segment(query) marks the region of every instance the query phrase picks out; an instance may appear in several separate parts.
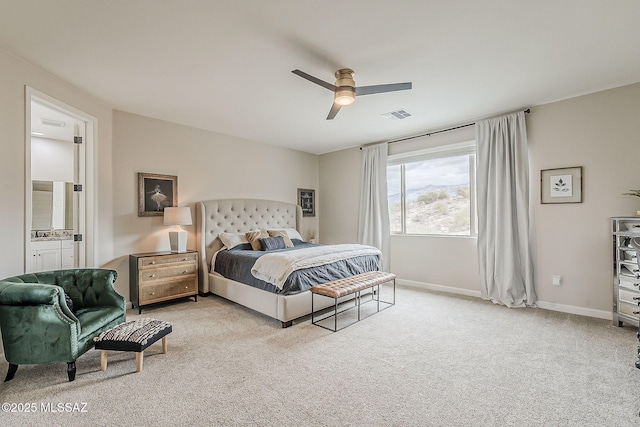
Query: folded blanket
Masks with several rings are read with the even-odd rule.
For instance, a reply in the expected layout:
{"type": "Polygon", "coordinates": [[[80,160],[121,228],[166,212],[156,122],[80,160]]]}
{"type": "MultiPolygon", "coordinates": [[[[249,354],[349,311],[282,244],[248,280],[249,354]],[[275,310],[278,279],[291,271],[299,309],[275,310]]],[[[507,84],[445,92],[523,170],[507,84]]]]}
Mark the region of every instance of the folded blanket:
{"type": "Polygon", "coordinates": [[[338,245],[323,245],[321,246],[288,251],[269,253],[262,256],[256,261],[251,271],[252,275],[257,278],[272,284],[281,290],[285,282],[290,274],[294,271],[331,263],[337,261],[361,256],[372,255],[381,257],[381,251],[375,247],[356,244],[342,244],[338,245]]]}

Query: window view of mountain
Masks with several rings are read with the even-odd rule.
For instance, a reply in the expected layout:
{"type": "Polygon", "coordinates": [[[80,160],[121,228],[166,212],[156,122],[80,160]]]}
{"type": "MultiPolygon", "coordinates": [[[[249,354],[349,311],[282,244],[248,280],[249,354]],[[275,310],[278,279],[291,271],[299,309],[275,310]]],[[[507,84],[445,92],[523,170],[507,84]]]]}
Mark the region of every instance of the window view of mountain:
{"type": "Polygon", "coordinates": [[[404,179],[405,195],[405,210],[406,220],[404,233],[409,234],[426,234],[471,235],[471,206],[469,176],[469,155],[442,158],[432,159],[388,167],[388,199],[392,232],[402,232],[402,179],[404,179]]]}

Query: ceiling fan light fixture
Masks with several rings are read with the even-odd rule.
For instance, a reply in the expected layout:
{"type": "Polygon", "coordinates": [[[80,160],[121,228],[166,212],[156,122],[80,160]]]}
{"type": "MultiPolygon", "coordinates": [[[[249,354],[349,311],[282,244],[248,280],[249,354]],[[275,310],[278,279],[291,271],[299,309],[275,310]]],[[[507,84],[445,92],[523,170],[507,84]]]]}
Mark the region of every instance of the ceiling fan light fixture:
{"type": "Polygon", "coordinates": [[[337,105],[345,106],[353,104],[355,101],[355,82],[353,79],[354,71],[348,68],[344,68],[335,72],[336,81],[334,85],[338,88],[335,92],[334,101],[337,105]]]}
{"type": "Polygon", "coordinates": [[[356,96],[399,91],[412,89],[412,82],[364,86],[357,87],[353,79],[354,71],[348,68],[343,68],[335,72],[336,82],[332,84],[304,72],[298,69],[292,70],[292,73],[326,89],[334,93],[334,101],[327,117],[326,120],[333,120],[342,107],[354,104],[356,96]]]}
{"type": "Polygon", "coordinates": [[[346,106],[353,104],[355,101],[355,90],[350,87],[343,87],[345,88],[340,88],[335,92],[334,101],[337,105],[346,106]]]}

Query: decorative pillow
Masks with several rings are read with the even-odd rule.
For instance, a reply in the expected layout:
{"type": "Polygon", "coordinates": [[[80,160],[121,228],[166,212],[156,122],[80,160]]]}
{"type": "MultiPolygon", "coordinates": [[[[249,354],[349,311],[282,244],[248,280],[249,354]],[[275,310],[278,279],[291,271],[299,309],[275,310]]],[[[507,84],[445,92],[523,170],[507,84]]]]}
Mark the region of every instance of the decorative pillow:
{"type": "Polygon", "coordinates": [[[259,240],[261,238],[269,238],[268,231],[259,229],[257,230],[253,230],[244,234],[251,245],[253,250],[261,250],[261,246],[259,240]]]}
{"type": "Polygon", "coordinates": [[[270,237],[277,237],[279,236],[283,238],[285,245],[285,246],[289,248],[294,247],[294,245],[285,230],[267,230],[270,237]]]}
{"type": "Polygon", "coordinates": [[[74,311],[73,302],[71,298],[65,293],[64,295],[67,307],[68,307],[70,311],[75,313],[74,311]]]}
{"type": "Polygon", "coordinates": [[[294,239],[303,240],[302,237],[295,228],[280,228],[276,230],[275,229],[270,231],[284,231],[289,237],[289,239],[294,239]]]}
{"type": "Polygon", "coordinates": [[[239,245],[249,243],[247,238],[244,233],[230,233],[224,232],[219,234],[219,237],[223,245],[226,249],[231,249],[239,245]]]}
{"type": "Polygon", "coordinates": [[[275,236],[277,237],[260,238],[259,240],[261,247],[262,251],[269,251],[279,249],[285,249],[286,247],[284,238],[281,236],[275,236]]]}

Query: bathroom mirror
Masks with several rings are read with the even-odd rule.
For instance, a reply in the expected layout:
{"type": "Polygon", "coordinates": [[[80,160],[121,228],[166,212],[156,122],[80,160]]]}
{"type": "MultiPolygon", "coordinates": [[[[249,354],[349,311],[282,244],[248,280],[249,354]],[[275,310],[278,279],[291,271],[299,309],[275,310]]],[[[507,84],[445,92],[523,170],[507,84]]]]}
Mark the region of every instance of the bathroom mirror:
{"type": "Polygon", "coordinates": [[[32,230],[73,230],[73,183],[69,182],[60,182],[32,180],[32,230]]]}

